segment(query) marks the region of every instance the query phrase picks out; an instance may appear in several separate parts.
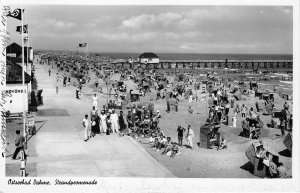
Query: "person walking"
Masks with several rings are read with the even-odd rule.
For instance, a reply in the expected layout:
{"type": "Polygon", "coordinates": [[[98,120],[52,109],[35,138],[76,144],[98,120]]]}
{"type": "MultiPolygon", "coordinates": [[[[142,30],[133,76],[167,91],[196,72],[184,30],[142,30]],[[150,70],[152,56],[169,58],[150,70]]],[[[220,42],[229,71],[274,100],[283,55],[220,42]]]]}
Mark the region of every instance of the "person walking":
{"type": "Polygon", "coordinates": [[[76,89],[76,98],[79,99],[79,92],[80,90],[78,86],[76,89]]]}
{"type": "Polygon", "coordinates": [[[241,115],[243,118],[246,117],[246,112],[248,109],[245,105],[244,103],[241,108],[241,115]]]}
{"type": "Polygon", "coordinates": [[[118,116],[115,112],[115,110],[112,110],[112,114],[110,116],[111,124],[112,132],[119,133],[119,121],[118,116]]]}
{"type": "Polygon", "coordinates": [[[96,77],[95,85],[96,89],[97,89],[99,82],[98,77],[96,77]]]}
{"type": "Polygon", "coordinates": [[[95,121],[96,117],[94,116],[91,120],[91,129],[90,138],[95,136],[96,134],[96,119],[95,121]]]}
{"type": "Polygon", "coordinates": [[[84,136],[84,141],[87,142],[88,138],[88,115],[85,115],[85,117],[82,122],[84,128],[83,132],[84,136]]]}
{"type": "Polygon", "coordinates": [[[119,122],[120,130],[122,132],[124,132],[127,126],[124,119],[123,115],[123,111],[120,111],[120,114],[118,118],[119,122]]]}
{"type": "Polygon", "coordinates": [[[92,99],[93,103],[93,108],[94,106],[97,110],[98,106],[97,108],[98,101],[98,98],[96,93],[95,93],[92,99]]]}
{"type": "Polygon", "coordinates": [[[66,87],[67,81],[67,75],[65,73],[63,76],[63,86],[66,87]]]}
{"type": "Polygon", "coordinates": [[[236,128],[237,116],[237,111],[235,110],[232,118],[233,124],[233,126],[231,127],[236,128]]]}
{"type": "Polygon", "coordinates": [[[58,94],[59,90],[58,82],[56,82],[56,94],[58,94]]]}
{"type": "Polygon", "coordinates": [[[238,115],[240,113],[240,109],[239,104],[237,104],[235,110],[237,113],[238,115]]]}
{"type": "Polygon", "coordinates": [[[95,119],[96,126],[95,127],[95,132],[96,134],[100,134],[100,118],[98,114],[96,114],[95,119]]]}
{"type": "Polygon", "coordinates": [[[49,76],[51,76],[51,69],[48,70],[49,76]]]}
{"type": "Polygon", "coordinates": [[[177,129],[178,137],[178,145],[181,146],[182,146],[183,134],[185,131],[185,129],[179,125],[177,129]]]}
{"type": "Polygon", "coordinates": [[[19,152],[22,151],[24,152],[24,159],[26,159],[26,156],[24,148],[25,137],[24,136],[20,134],[20,130],[16,130],[17,138],[16,136],[15,143],[16,149],[15,149],[12,159],[15,160],[19,152]]]}
{"type": "Polygon", "coordinates": [[[111,114],[109,111],[106,116],[107,116],[106,119],[106,123],[107,127],[106,131],[106,135],[110,135],[111,132],[112,134],[111,122],[111,118],[110,120],[111,114]]]}
{"type": "Polygon", "coordinates": [[[69,73],[68,78],[68,82],[67,84],[69,87],[71,79],[71,75],[69,73]]]}
{"type": "Polygon", "coordinates": [[[102,109],[100,116],[100,133],[106,133],[107,129],[107,125],[106,120],[107,117],[103,110],[102,109]]]}
{"type": "Polygon", "coordinates": [[[131,110],[132,119],[133,127],[137,126],[135,124],[135,118],[137,111],[136,106],[134,103],[133,106],[131,110]]]}
{"type": "Polygon", "coordinates": [[[233,95],[230,100],[231,108],[234,108],[235,99],[233,95]]]}
{"type": "Polygon", "coordinates": [[[59,78],[59,73],[57,71],[56,76],[56,81],[59,82],[60,76],[59,78]]]}
{"type": "Polygon", "coordinates": [[[131,111],[128,111],[128,113],[126,119],[128,124],[128,128],[132,128],[134,126],[133,121],[132,115],[133,116],[131,113],[131,111]]]}
{"type": "Polygon", "coordinates": [[[90,115],[91,116],[91,120],[95,118],[97,114],[97,111],[93,105],[90,115]]]}
{"type": "Polygon", "coordinates": [[[258,112],[260,112],[260,109],[258,101],[256,101],[255,104],[257,111],[258,112]]]}
{"type": "Polygon", "coordinates": [[[186,137],[187,142],[187,146],[192,149],[193,149],[193,143],[194,133],[190,125],[188,125],[186,137]]]}

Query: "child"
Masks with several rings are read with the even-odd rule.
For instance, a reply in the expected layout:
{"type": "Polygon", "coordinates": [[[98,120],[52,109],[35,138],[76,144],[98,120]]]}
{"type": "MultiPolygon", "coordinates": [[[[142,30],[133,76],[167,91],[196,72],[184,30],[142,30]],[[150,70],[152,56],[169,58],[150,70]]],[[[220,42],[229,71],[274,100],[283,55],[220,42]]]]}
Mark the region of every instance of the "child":
{"type": "Polygon", "coordinates": [[[156,134],[152,133],[149,139],[150,148],[152,145],[153,147],[153,145],[155,141],[156,136],[154,135],[156,134]]]}
{"type": "Polygon", "coordinates": [[[179,149],[177,145],[175,144],[177,143],[173,143],[173,145],[171,151],[171,156],[170,157],[174,158],[174,156],[178,153],[179,149]]]}
{"type": "Polygon", "coordinates": [[[170,151],[172,150],[172,145],[171,138],[169,137],[167,137],[167,140],[165,144],[165,148],[163,152],[162,153],[162,154],[166,154],[170,151]]]}
{"type": "Polygon", "coordinates": [[[156,149],[156,147],[158,143],[158,137],[156,136],[153,143],[152,142],[151,148],[156,149]]]}
{"type": "Polygon", "coordinates": [[[218,148],[218,150],[221,150],[227,148],[226,141],[224,137],[222,136],[220,144],[218,148]]]}

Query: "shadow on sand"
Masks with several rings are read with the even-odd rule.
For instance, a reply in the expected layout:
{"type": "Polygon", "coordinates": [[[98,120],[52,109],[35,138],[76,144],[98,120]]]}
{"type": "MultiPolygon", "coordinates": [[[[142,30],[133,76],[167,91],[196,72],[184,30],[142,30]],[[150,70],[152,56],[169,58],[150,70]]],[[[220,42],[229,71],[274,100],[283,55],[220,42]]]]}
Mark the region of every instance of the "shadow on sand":
{"type": "Polygon", "coordinates": [[[240,167],[240,168],[249,172],[252,174],[254,170],[254,168],[253,164],[249,161],[248,162],[240,167]]]}
{"type": "Polygon", "coordinates": [[[284,149],[286,150],[283,150],[279,152],[278,151],[279,155],[286,157],[291,157],[292,156],[290,151],[288,149],[284,149]]]}

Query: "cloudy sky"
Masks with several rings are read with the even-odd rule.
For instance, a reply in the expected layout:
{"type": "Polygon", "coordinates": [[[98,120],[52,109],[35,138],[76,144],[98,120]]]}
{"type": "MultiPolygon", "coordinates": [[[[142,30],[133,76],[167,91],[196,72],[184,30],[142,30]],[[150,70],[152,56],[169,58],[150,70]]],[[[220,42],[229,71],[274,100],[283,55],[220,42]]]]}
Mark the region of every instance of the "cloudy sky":
{"type": "MultiPolygon", "coordinates": [[[[78,43],[88,42],[88,51],[111,52],[132,52],[139,53],[147,51],[156,52],[207,53],[274,53],[291,54],[293,50],[293,7],[265,6],[155,6],[99,6],[42,5],[38,6],[28,5],[24,8],[26,13],[25,24],[29,24],[30,41],[35,49],[75,50],[78,43]]],[[[20,42],[21,38],[15,31],[16,25],[22,25],[18,20],[8,18],[8,29],[11,34],[11,41],[20,42]]]]}

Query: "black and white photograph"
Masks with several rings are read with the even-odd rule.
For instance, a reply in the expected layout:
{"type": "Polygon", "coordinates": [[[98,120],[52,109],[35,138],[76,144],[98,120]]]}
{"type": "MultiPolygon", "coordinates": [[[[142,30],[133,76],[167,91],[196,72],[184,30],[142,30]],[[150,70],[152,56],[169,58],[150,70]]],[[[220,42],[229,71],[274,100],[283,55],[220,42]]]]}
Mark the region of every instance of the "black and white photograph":
{"type": "Polygon", "coordinates": [[[40,3],[27,1],[1,2],[1,95],[1,182],[0,192],[21,191],[22,187],[43,188],[50,192],[51,186],[70,189],[70,182],[74,191],[88,192],[84,187],[107,192],[118,191],[107,186],[131,187],[133,192],[187,192],[208,191],[208,189],[197,189],[198,185],[208,187],[212,191],[234,190],[249,191],[300,191],[299,178],[299,132],[297,128],[299,113],[296,108],[299,70],[299,1],[285,1],[253,1],[232,2],[228,1],[199,1],[199,3],[159,1],[138,3],[129,1],[121,2],[65,1],[61,4],[57,1],[40,3]]]}

